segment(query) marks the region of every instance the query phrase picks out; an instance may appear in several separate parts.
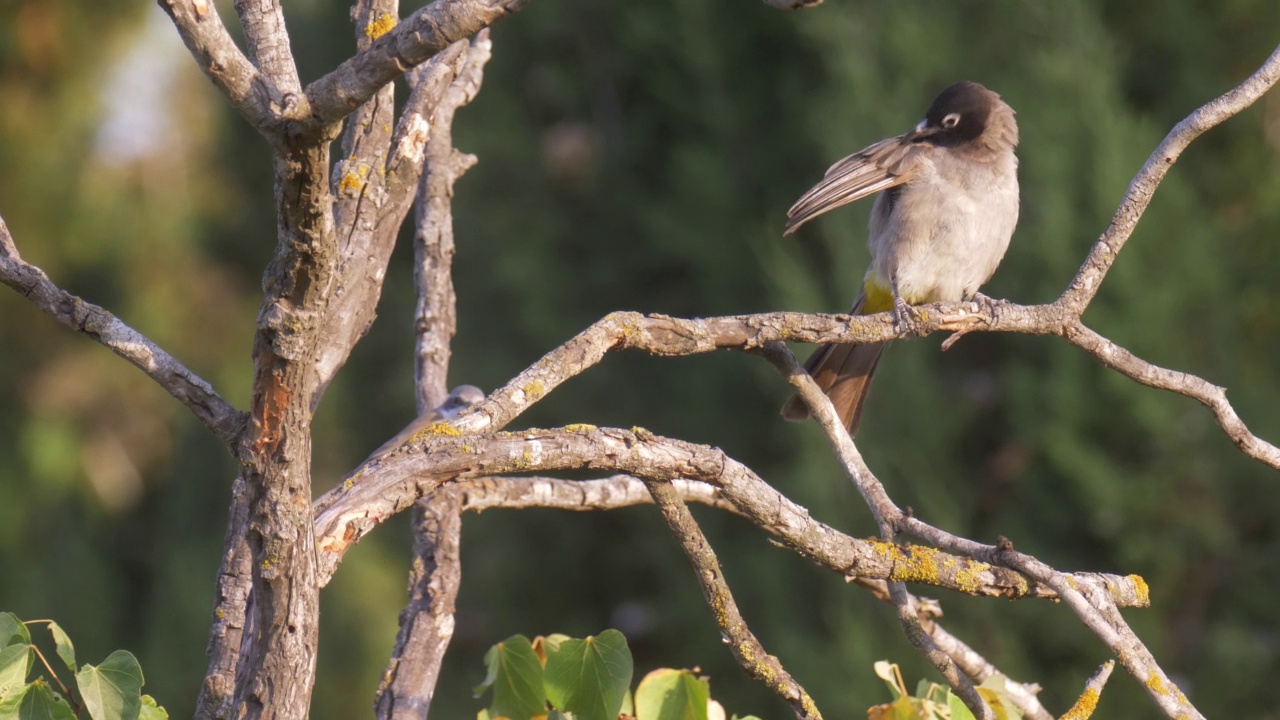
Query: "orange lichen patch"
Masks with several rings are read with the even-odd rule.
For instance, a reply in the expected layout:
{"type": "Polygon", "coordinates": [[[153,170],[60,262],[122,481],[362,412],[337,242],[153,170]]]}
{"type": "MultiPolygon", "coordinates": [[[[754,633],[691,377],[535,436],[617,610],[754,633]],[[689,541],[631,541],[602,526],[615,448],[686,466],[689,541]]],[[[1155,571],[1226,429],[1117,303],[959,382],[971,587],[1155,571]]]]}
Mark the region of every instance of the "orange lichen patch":
{"type": "Polygon", "coordinates": [[[580,423],[576,424],[570,424],[563,427],[564,431],[571,433],[580,433],[585,434],[597,430],[597,426],[589,424],[580,423]]]}
{"type": "Polygon", "coordinates": [[[1165,695],[1170,691],[1160,676],[1154,670],[1150,672],[1145,684],[1151,691],[1159,695],[1165,695]]]}
{"type": "Polygon", "coordinates": [[[384,13],[373,20],[366,26],[365,31],[366,36],[371,39],[376,39],[390,31],[397,23],[396,18],[390,14],[384,13]]]}
{"type": "Polygon", "coordinates": [[[956,560],[948,558],[945,567],[949,568],[956,563],[962,566],[955,572],[955,578],[957,589],[963,592],[972,594],[976,592],[983,583],[984,576],[990,571],[990,565],[981,562],[960,560],[959,564],[956,560]]]}
{"type": "Polygon", "coordinates": [[[423,428],[413,435],[412,440],[416,441],[420,441],[439,436],[456,437],[460,436],[462,433],[459,429],[446,422],[436,422],[423,428]]]}
{"type": "Polygon", "coordinates": [[[1065,714],[1061,716],[1060,720],[1086,720],[1091,717],[1095,710],[1099,699],[1099,693],[1091,689],[1087,689],[1081,695],[1076,702],[1065,714]]]}
{"type": "Polygon", "coordinates": [[[944,577],[950,577],[958,590],[970,593],[976,592],[981,585],[981,576],[990,570],[990,566],[984,563],[955,558],[932,548],[916,546],[901,546],[891,543],[872,540],[872,551],[889,559],[892,564],[890,580],[923,583],[937,586],[941,585],[944,577]]]}
{"type": "Polygon", "coordinates": [[[359,192],[364,187],[364,180],[355,173],[348,173],[340,180],[339,189],[340,194],[353,194],[359,192]]]}
{"type": "Polygon", "coordinates": [[[1134,586],[1137,595],[1137,599],[1142,607],[1150,606],[1150,593],[1149,586],[1142,577],[1136,574],[1132,574],[1127,577],[1134,586]]]}
{"type": "Polygon", "coordinates": [[[534,380],[521,388],[526,395],[527,399],[531,401],[539,399],[545,392],[545,385],[539,380],[534,380]]]}

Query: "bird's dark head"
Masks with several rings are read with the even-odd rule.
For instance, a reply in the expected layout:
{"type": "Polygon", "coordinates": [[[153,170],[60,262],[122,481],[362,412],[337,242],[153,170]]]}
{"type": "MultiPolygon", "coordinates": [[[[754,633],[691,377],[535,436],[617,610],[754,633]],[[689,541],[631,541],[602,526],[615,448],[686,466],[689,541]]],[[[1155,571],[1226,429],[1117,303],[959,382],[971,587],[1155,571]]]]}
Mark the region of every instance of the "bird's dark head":
{"type": "Polygon", "coordinates": [[[994,126],[999,126],[1000,135],[1005,135],[1006,126],[1013,131],[1013,141],[1016,146],[1016,125],[1013,118],[1013,111],[993,92],[976,82],[962,81],[949,86],[940,92],[933,101],[924,119],[911,133],[911,139],[917,142],[924,141],[941,146],[954,146],[977,141],[994,126]]]}

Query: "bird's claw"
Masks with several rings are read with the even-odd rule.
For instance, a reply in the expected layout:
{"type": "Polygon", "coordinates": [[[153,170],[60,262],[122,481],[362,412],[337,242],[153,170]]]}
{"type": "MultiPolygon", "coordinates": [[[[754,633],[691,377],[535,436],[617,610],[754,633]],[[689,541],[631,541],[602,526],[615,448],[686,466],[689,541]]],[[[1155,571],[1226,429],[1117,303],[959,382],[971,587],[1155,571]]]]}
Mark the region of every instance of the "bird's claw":
{"type": "Polygon", "coordinates": [[[980,292],[975,292],[969,300],[977,305],[978,311],[989,315],[991,324],[999,322],[1002,309],[1010,305],[1009,301],[1002,299],[998,299],[992,298],[980,292]]]}
{"type": "Polygon", "coordinates": [[[906,337],[919,336],[923,334],[921,326],[923,321],[920,310],[910,305],[899,296],[895,296],[893,313],[895,330],[906,337]]]}

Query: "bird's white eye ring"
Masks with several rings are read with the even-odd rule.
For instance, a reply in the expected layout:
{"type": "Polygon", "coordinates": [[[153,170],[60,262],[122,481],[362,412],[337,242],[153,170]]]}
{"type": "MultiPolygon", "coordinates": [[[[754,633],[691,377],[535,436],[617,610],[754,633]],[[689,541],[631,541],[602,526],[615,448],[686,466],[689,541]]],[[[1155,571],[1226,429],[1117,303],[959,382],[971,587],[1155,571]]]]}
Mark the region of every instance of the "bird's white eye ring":
{"type": "Polygon", "coordinates": [[[959,113],[950,113],[943,118],[942,123],[943,128],[950,129],[956,127],[959,123],[961,118],[959,113]]]}

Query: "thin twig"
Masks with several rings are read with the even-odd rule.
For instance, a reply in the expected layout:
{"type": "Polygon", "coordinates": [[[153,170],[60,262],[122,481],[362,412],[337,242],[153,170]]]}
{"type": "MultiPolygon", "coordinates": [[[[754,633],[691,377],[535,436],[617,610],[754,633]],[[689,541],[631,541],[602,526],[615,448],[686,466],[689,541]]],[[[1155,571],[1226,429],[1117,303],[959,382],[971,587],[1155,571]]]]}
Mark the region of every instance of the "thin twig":
{"type": "Polygon", "coordinates": [[[491,56],[492,45],[487,28],[481,31],[466,50],[460,69],[432,112],[431,135],[426,146],[426,168],[420,182],[416,206],[415,274],[418,296],[415,330],[415,383],[419,408],[434,408],[444,402],[448,389],[447,378],[451,344],[456,331],[456,298],[452,278],[452,261],[455,252],[452,211],[453,186],[476,161],[476,157],[454,150],[452,138],[452,123],[456,111],[473,100],[480,89],[484,68],[491,56]]]}
{"type": "MultiPolygon", "coordinates": [[[[873,515],[885,542],[893,542],[903,514],[868,468],[844,424],[840,419],[831,402],[783,343],[769,343],[761,352],[791,384],[827,437],[848,477],[862,495],[873,515]]],[[[912,607],[910,595],[901,581],[890,581],[887,588],[906,638],[939,672],[976,718],[995,720],[994,712],[981,697],[971,680],[961,672],[952,658],[940,649],[933,639],[922,627],[918,616],[912,607]]]]}
{"type": "Polygon", "coordinates": [[[797,717],[807,720],[821,720],[821,714],[808,694],[782,666],[776,657],[768,654],[746,624],[737,607],[713,550],[690,512],[668,480],[645,480],[654,500],[693,566],[707,603],[721,632],[722,638],[745,671],[754,679],[763,683],[790,704],[797,717]]]}
{"type": "Polygon", "coordinates": [[[1175,126],[1152,153],[1130,184],[1108,227],[1093,247],[1077,275],[1056,303],[1079,317],[1096,294],[1107,272],[1136,227],[1161,182],[1183,151],[1200,135],[1249,107],[1280,80],[1280,46],[1253,74],[1231,90],[1198,108],[1175,126]]]}
{"type": "Polygon", "coordinates": [[[20,293],[52,318],[100,343],[141,370],[182,404],[230,448],[234,446],[245,427],[247,416],[222,398],[210,385],[149,339],[103,308],[69,293],[54,284],[43,271],[23,260],[4,221],[0,217],[0,282],[20,293]]]}
{"type": "Polygon", "coordinates": [[[283,101],[283,96],[270,79],[262,74],[236,45],[215,7],[215,0],[159,0],[159,5],[170,17],[183,41],[200,68],[240,114],[254,127],[264,131],[275,126],[275,112],[283,101]]]}

